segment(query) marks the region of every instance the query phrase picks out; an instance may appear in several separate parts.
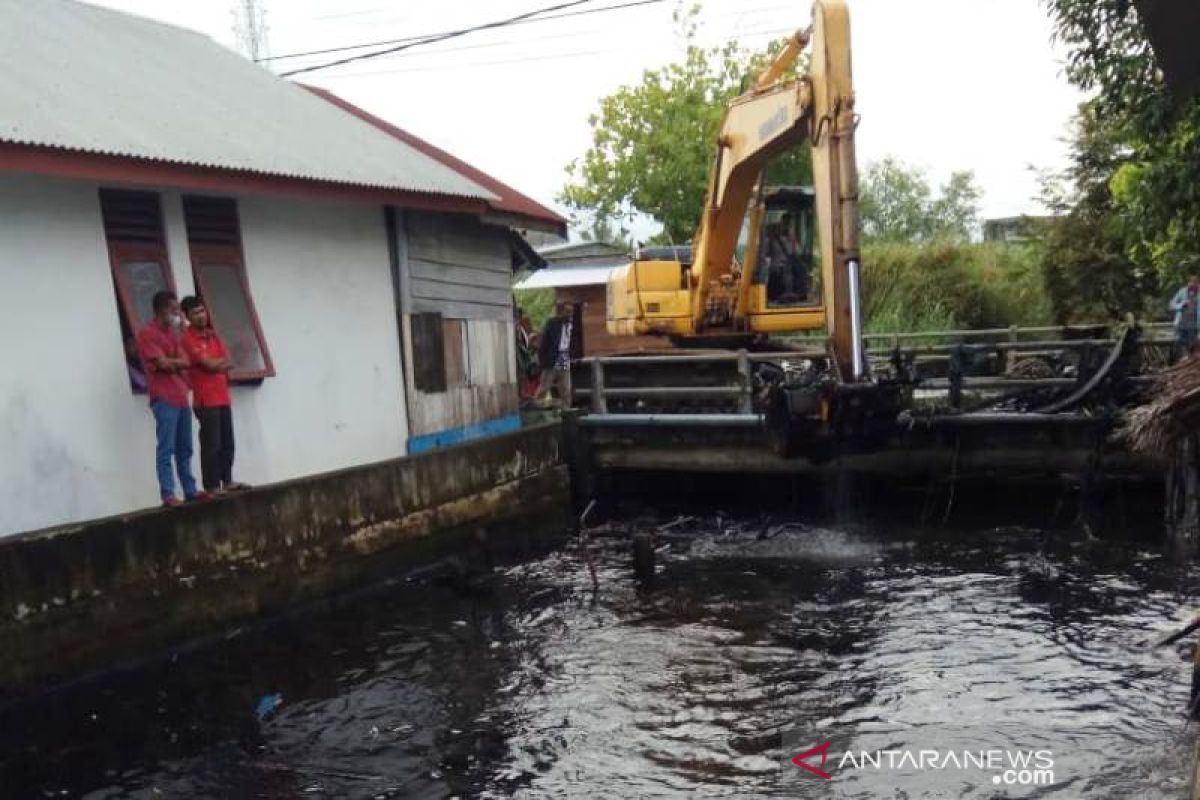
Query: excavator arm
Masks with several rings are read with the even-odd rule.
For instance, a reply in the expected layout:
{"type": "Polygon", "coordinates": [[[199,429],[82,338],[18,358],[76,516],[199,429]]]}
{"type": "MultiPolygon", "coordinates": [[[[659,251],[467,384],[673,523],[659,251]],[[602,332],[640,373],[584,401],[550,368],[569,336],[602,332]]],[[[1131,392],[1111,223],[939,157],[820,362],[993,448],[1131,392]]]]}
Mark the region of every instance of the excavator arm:
{"type": "Polygon", "coordinates": [[[692,300],[693,319],[702,320],[713,286],[732,271],[736,247],[749,202],[768,162],[781,153],[802,143],[807,135],[807,113],[811,107],[811,91],[806,80],[798,79],[779,82],[778,78],[793,64],[807,42],[807,33],[797,31],[776,59],[759,78],[751,91],[734,99],[725,113],[717,143],[717,153],[712,167],[702,221],[694,240],[693,284],[696,288],[692,300]]]}
{"type": "Polygon", "coordinates": [[[857,381],[865,376],[866,362],[862,347],[862,325],[859,293],[860,276],[858,178],[855,145],[856,116],[854,110],[849,14],[844,0],[818,0],[814,3],[813,46],[809,75],[813,96],[811,123],[812,156],[824,284],[824,302],[830,350],[844,382],[857,381]]]}

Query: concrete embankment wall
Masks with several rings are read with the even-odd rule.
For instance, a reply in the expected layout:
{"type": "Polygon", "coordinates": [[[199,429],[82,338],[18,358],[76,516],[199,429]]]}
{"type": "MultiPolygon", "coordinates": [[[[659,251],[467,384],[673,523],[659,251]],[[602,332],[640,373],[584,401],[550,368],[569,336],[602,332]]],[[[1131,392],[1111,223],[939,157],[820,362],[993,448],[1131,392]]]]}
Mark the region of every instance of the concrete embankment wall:
{"type": "Polygon", "coordinates": [[[186,642],[404,572],[439,557],[490,558],[492,552],[526,546],[531,538],[562,525],[568,512],[569,479],[561,458],[560,427],[551,423],[434,452],[281,483],[204,504],[118,517],[0,539],[0,700],[52,686],[82,674],[169,649],[186,642]]]}

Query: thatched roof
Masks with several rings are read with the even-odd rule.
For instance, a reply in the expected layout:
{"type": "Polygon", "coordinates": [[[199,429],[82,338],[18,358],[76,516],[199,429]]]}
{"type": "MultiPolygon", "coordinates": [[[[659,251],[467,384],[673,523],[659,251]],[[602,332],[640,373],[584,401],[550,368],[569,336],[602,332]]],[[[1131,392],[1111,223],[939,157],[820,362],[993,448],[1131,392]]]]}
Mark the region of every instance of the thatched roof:
{"type": "Polygon", "coordinates": [[[1156,377],[1148,393],[1152,399],[1127,413],[1118,435],[1135,450],[1150,453],[1163,453],[1182,436],[1200,431],[1200,356],[1191,356],[1160,372],[1156,377]]]}

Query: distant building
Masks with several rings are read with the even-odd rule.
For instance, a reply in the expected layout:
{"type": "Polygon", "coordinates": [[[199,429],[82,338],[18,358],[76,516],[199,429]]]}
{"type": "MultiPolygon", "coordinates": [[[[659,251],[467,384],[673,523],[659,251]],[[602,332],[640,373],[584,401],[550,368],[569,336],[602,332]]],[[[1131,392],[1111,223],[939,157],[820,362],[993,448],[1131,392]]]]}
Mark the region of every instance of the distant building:
{"type": "Polygon", "coordinates": [[[530,229],[523,232],[524,237],[531,246],[536,249],[563,244],[565,241],[565,235],[561,235],[547,231],[530,229]]]}
{"type": "Polygon", "coordinates": [[[152,418],[127,371],[124,341],[151,317],[150,299],[160,288],[202,295],[235,358],[233,401],[239,478],[258,484],[370,464],[519,425],[511,293],[513,268],[542,262],[515,231],[537,230],[565,238],[565,220],[499,181],[327,93],[284,81],[196,32],[68,0],[0,0],[0,40],[5,44],[7,79],[0,82],[0,328],[0,433],[0,535],[157,506],[152,418]]]}
{"type": "Polygon", "coordinates": [[[516,288],[523,289],[554,289],[556,302],[581,303],[584,323],[584,335],[583,342],[585,355],[602,355],[611,353],[664,348],[669,344],[665,338],[653,336],[631,337],[609,335],[606,328],[607,309],[606,284],[612,270],[630,262],[630,254],[626,247],[603,242],[592,241],[571,243],[539,248],[538,253],[546,262],[546,266],[524,279],[516,288]]]}
{"type": "Polygon", "coordinates": [[[1011,217],[997,218],[985,220],[983,228],[983,239],[988,242],[1019,243],[1040,239],[1045,225],[1054,220],[1054,216],[1037,216],[1024,215],[1011,217]]]}

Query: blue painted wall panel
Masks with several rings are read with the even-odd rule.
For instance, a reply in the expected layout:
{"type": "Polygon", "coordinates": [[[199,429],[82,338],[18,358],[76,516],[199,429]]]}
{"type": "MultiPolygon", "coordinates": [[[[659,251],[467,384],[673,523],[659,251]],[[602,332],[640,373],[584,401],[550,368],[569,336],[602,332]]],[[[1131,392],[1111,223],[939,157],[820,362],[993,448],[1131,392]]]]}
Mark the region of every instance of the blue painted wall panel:
{"type": "Polygon", "coordinates": [[[517,430],[521,427],[521,419],[519,414],[511,415],[466,426],[410,438],[408,442],[408,454],[416,454],[450,446],[464,442],[517,430]]]}

